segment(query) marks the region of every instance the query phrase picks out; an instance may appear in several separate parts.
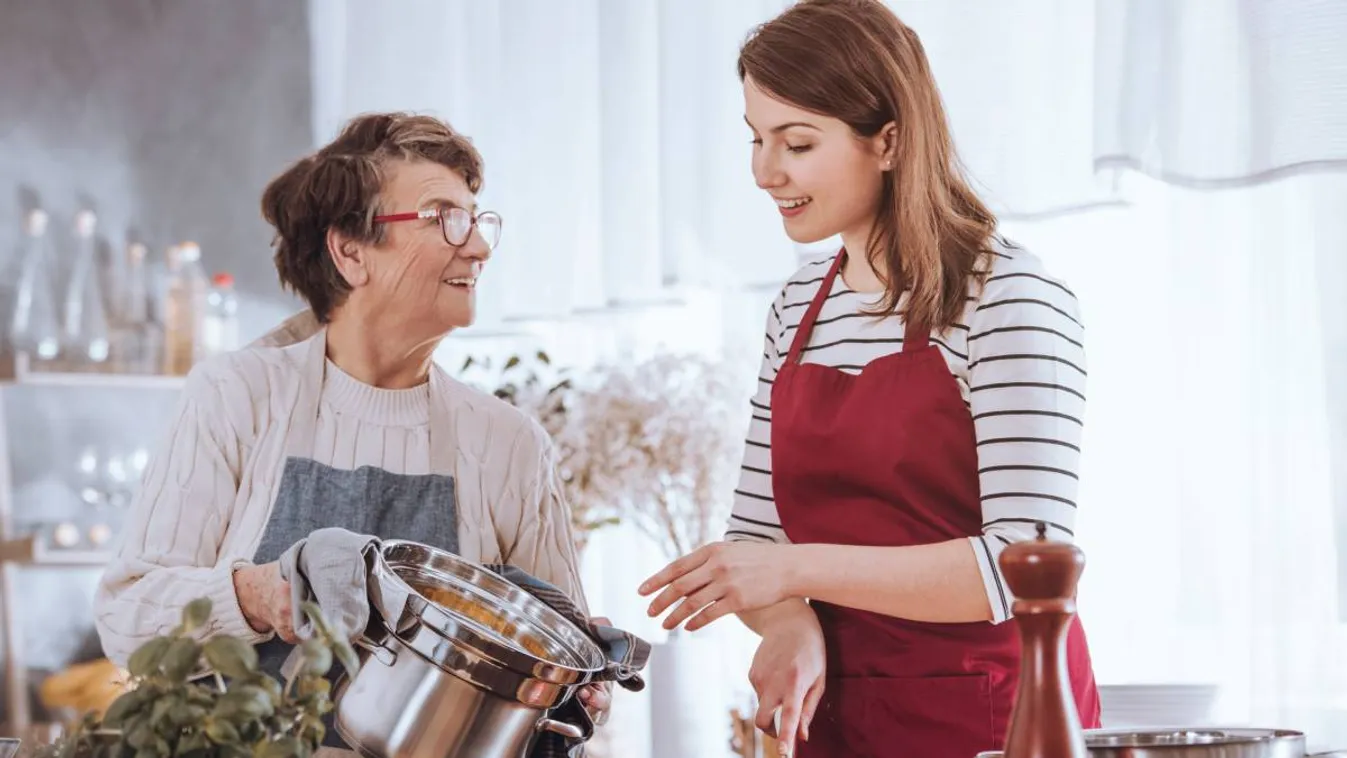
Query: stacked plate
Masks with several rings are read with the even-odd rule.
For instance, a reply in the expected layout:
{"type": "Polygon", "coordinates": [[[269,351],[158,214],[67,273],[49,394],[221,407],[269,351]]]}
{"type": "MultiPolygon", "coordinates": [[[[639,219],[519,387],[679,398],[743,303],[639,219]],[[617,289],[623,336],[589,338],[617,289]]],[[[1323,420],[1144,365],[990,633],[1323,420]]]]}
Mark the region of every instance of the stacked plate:
{"type": "Polygon", "coordinates": [[[1099,686],[1102,709],[1102,726],[1107,729],[1118,728],[1201,725],[1211,723],[1219,690],[1216,685],[1193,684],[1140,684],[1136,685],[1103,685],[1099,686]]]}

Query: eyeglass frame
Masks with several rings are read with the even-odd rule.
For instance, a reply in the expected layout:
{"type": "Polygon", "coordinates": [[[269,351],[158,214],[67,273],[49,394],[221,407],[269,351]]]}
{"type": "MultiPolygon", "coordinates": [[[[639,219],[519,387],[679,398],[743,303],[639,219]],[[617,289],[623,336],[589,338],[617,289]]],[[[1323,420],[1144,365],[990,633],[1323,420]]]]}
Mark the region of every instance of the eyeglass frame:
{"type": "Polygon", "coordinates": [[[499,213],[492,211],[484,211],[480,213],[473,213],[457,206],[445,206],[441,207],[428,208],[417,211],[374,216],[373,223],[387,223],[434,218],[438,219],[442,237],[446,243],[456,248],[460,248],[467,244],[473,233],[478,227],[478,219],[483,216],[490,216],[495,218],[497,227],[499,231],[496,242],[489,245],[488,249],[493,251],[498,244],[503,233],[503,220],[499,213]],[[454,243],[449,239],[445,219],[446,212],[455,210],[467,213],[471,221],[468,231],[463,241],[459,243],[454,243]]]}

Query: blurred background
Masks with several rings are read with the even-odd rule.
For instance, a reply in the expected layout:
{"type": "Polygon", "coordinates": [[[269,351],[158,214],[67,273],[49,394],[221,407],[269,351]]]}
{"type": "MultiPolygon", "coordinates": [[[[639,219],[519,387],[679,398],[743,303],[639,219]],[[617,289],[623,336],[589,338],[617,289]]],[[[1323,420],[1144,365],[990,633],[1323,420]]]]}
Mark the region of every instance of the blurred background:
{"type": "MultiPolygon", "coordinates": [[[[447,340],[437,358],[467,381],[505,391],[566,444],[595,439],[669,450],[660,472],[711,469],[722,488],[657,497],[572,491],[592,608],[659,644],[646,693],[622,693],[596,753],[628,757],[733,756],[734,711],[754,712],[746,675],[755,639],[733,621],[669,641],[646,617],[635,584],[667,561],[668,536],[648,525],[670,510],[686,540],[715,539],[729,506],[768,303],[800,262],[834,248],[793,246],[752,176],[734,57],[746,33],[790,4],[781,0],[405,0],[380,4],[343,0],[0,0],[0,353],[0,512],[6,720],[11,729],[59,721],[66,711],[41,689],[51,675],[100,657],[88,602],[142,468],[159,445],[185,369],[205,355],[245,344],[301,307],[278,287],[258,200],[265,183],[362,111],[400,109],[439,115],[472,137],[487,161],[481,204],[505,217],[505,235],[479,287],[482,321],[447,340]],[[642,398],[648,422],[634,432],[603,425],[604,400],[622,391],[642,398]],[[538,400],[562,376],[573,379],[590,428],[538,400]]],[[[1313,743],[1347,747],[1347,458],[1347,3],[1342,0],[889,0],[926,44],[964,162],[1012,238],[1030,248],[1081,297],[1091,365],[1077,537],[1088,558],[1079,601],[1104,692],[1105,724],[1233,723],[1306,729],[1313,743]]],[[[611,466],[593,448],[573,450],[567,466],[611,466]]]]}

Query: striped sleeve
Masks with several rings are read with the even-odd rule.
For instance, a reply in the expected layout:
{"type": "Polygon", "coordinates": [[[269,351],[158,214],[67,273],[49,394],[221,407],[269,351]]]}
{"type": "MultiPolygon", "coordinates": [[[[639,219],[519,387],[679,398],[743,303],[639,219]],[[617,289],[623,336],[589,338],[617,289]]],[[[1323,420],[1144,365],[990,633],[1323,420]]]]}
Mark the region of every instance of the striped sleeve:
{"type": "Polygon", "coordinates": [[[1076,297],[1064,284],[1046,275],[1031,256],[1018,256],[1008,266],[999,261],[969,316],[968,371],[970,405],[976,432],[982,512],[982,533],[972,538],[996,624],[1010,619],[1012,598],[999,569],[998,557],[1006,545],[1034,537],[1036,522],[1046,522],[1052,539],[1073,540],[1085,395],[1086,369],[1082,322],[1076,297]]]}
{"type": "Polygon", "coordinates": [[[772,384],[782,357],[777,348],[777,339],[781,332],[781,309],[785,288],[769,308],[765,327],[764,348],[755,391],[750,401],[750,418],[738,484],[734,494],[734,503],[724,537],[728,541],[749,540],[784,543],[789,541],[781,527],[772,491],[770,433],[772,384]]]}

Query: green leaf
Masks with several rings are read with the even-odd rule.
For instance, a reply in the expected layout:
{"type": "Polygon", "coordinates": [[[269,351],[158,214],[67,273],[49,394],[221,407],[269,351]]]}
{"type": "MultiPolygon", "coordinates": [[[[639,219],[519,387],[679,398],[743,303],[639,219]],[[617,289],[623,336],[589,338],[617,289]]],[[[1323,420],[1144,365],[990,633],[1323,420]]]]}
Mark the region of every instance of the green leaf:
{"type": "Polygon", "coordinates": [[[271,697],[273,703],[279,703],[283,697],[283,689],[281,684],[271,676],[265,675],[255,678],[253,683],[267,691],[271,697]]]}
{"type": "Polygon", "coordinates": [[[310,715],[305,715],[301,721],[301,736],[307,741],[311,740],[313,744],[320,744],[325,736],[326,732],[326,727],[320,716],[310,715]]]}
{"type": "Polygon", "coordinates": [[[160,664],[160,668],[166,678],[175,683],[184,683],[193,672],[199,664],[202,648],[200,644],[189,638],[180,638],[172,641],[160,664]]]}
{"type": "Polygon", "coordinates": [[[327,696],[330,692],[331,686],[331,682],[325,678],[308,676],[300,679],[297,684],[299,693],[301,697],[309,698],[318,695],[327,696]]]}
{"type": "Polygon", "coordinates": [[[203,597],[192,601],[183,608],[182,625],[186,631],[190,632],[205,625],[209,618],[212,607],[212,600],[203,597]]]}
{"type": "Polygon", "coordinates": [[[536,357],[538,361],[546,365],[550,365],[551,360],[547,353],[541,349],[536,352],[536,357]]]}
{"type": "Polygon", "coordinates": [[[208,641],[204,646],[203,651],[206,659],[210,666],[223,675],[232,679],[243,679],[257,671],[259,661],[256,649],[239,638],[227,636],[217,636],[208,641]]]}
{"type": "Polygon", "coordinates": [[[274,706],[270,695],[264,688],[254,685],[244,685],[233,688],[222,696],[217,705],[217,714],[221,714],[222,709],[230,711],[229,718],[234,718],[238,715],[244,715],[248,720],[270,717],[274,712],[274,706]]]}
{"type": "Polygon", "coordinates": [[[171,696],[161,698],[153,702],[151,709],[150,721],[158,728],[162,725],[167,725],[169,721],[169,714],[171,710],[175,705],[184,704],[184,701],[178,699],[170,695],[171,696]]]}
{"type": "Polygon", "coordinates": [[[517,356],[511,356],[507,361],[505,366],[503,370],[507,371],[517,366],[521,363],[521,359],[517,356]]]}
{"type": "Polygon", "coordinates": [[[174,702],[169,711],[169,719],[176,727],[180,728],[195,724],[206,717],[208,710],[200,705],[194,705],[184,700],[174,702]]]}
{"type": "Polygon", "coordinates": [[[128,671],[133,677],[142,678],[150,675],[157,670],[162,659],[173,641],[170,637],[158,636],[150,640],[134,651],[128,660],[128,671]]]}
{"type": "Polygon", "coordinates": [[[121,728],[126,717],[134,712],[145,700],[147,692],[143,687],[124,693],[115,699],[105,712],[103,718],[103,725],[109,728],[121,728]]]}
{"type": "Polygon", "coordinates": [[[297,738],[292,736],[286,736],[264,744],[261,752],[256,754],[263,758],[292,758],[299,753],[303,746],[297,738]]]}
{"type": "Polygon", "coordinates": [[[330,670],[333,662],[333,656],[331,651],[322,641],[315,639],[309,639],[301,643],[304,661],[303,671],[307,674],[315,676],[322,676],[330,670]]]}
{"type": "Polygon", "coordinates": [[[345,640],[335,640],[332,644],[332,648],[333,652],[349,677],[354,678],[358,673],[360,666],[359,658],[352,645],[345,640]]]}
{"type": "Polygon", "coordinates": [[[468,356],[465,360],[461,367],[460,372],[466,371],[468,369],[474,364],[474,360],[472,356],[468,356]]]}
{"type": "Polygon", "coordinates": [[[307,601],[301,606],[303,611],[320,635],[325,638],[331,638],[335,636],[334,632],[329,622],[318,604],[312,601],[307,601]]]}
{"type": "Polygon", "coordinates": [[[142,721],[137,724],[125,734],[125,740],[128,745],[138,750],[142,750],[153,746],[157,737],[148,722],[142,721]]]}
{"type": "Polygon", "coordinates": [[[238,730],[233,724],[228,721],[220,719],[212,719],[208,724],[206,728],[206,734],[214,743],[222,745],[236,744],[239,740],[239,735],[238,730]]]}
{"type": "Polygon", "coordinates": [[[189,753],[197,751],[204,751],[209,749],[211,745],[205,733],[195,731],[186,735],[180,742],[178,748],[180,753],[189,753]]]}

